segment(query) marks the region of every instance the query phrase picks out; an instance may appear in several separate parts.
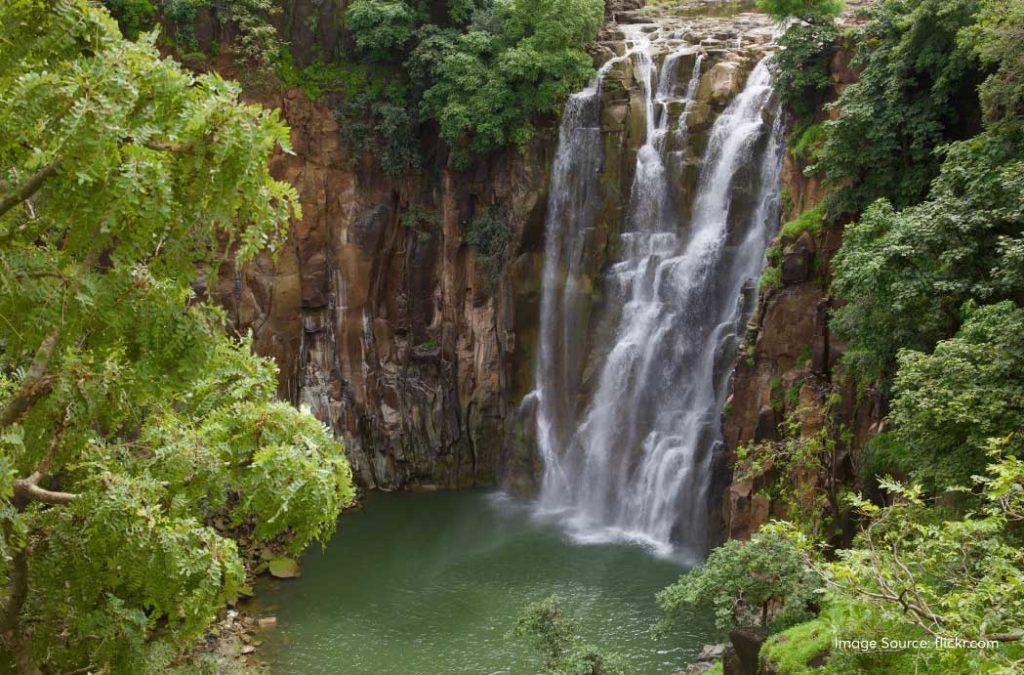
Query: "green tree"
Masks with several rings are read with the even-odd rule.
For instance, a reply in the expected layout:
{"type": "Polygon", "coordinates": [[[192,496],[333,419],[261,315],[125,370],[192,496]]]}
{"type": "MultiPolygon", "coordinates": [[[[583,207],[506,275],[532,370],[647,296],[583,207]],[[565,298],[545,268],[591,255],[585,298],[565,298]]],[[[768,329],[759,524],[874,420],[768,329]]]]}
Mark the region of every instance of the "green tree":
{"type": "Polygon", "coordinates": [[[730,540],[712,552],[704,565],[681,576],[677,582],[658,593],[657,600],[665,615],[662,624],[667,629],[674,624],[683,608],[709,606],[715,610],[717,628],[722,632],[741,627],[752,627],[773,631],[782,630],[813,616],[821,581],[806,561],[809,544],[804,535],[785,523],[772,523],[763,527],[747,542],[730,540]]]}
{"type": "Polygon", "coordinates": [[[982,63],[993,71],[982,85],[980,91],[982,103],[986,118],[989,123],[1015,117],[1024,117],[1024,27],[1024,5],[1014,0],[984,0],[981,5],[977,24],[961,32],[960,40],[968,47],[974,49],[982,63]]]}
{"type": "Polygon", "coordinates": [[[991,461],[984,475],[974,480],[981,493],[981,507],[959,519],[927,505],[921,488],[883,480],[883,488],[889,492],[889,507],[880,507],[862,500],[855,500],[866,522],[853,547],[839,553],[838,559],[819,568],[829,587],[826,602],[833,633],[840,637],[875,638],[989,640],[996,646],[982,649],[940,649],[868,654],[835,654],[829,663],[838,671],[900,672],[913,664],[919,672],[1014,672],[1024,654],[1024,553],[1015,524],[1024,518],[1024,463],[1004,455],[1004,441],[994,441],[989,445],[991,461]]]}
{"type": "Polygon", "coordinates": [[[414,53],[414,58],[423,63],[429,58],[437,64],[429,68],[435,79],[423,94],[423,113],[437,121],[443,138],[456,149],[466,144],[472,152],[482,153],[511,144],[522,144],[532,137],[536,116],[555,114],[567,95],[594,75],[591,59],[581,47],[595,37],[603,19],[603,3],[598,0],[509,0],[495,5],[497,24],[486,29],[476,27],[452,40],[440,49],[435,38],[426,54],[414,53]]]}
{"type": "Polygon", "coordinates": [[[157,9],[150,0],[105,0],[104,4],[118,23],[124,35],[129,39],[137,39],[140,33],[150,29],[154,24],[157,18],[157,9]]]}
{"type": "Polygon", "coordinates": [[[192,76],[158,54],[152,35],[126,42],[107,13],[86,0],[16,0],[0,5],[0,481],[1,552],[0,631],[4,648],[24,672],[88,669],[122,673],[157,671],[201,635],[220,607],[246,589],[245,559],[257,547],[294,553],[332,533],[339,510],[352,499],[351,475],[341,447],[321,423],[275,399],[275,365],[252,354],[248,342],[228,339],[221,313],[204,299],[201,279],[217,276],[216,261],[234,252],[242,262],[259,250],[278,245],[299,207],[293,189],[269,177],[267,159],[277,146],[288,150],[288,133],[275,112],[238,102],[239,88],[214,75],[192,76]]]}
{"type": "Polygon", "coordinates": [[[757,7],[768,14],[777,21],[784,21],[790,18],[795,18],[802,21],[809,22],[820,21],[824,19],[832,19],[840,14],[844,4],[842,0],[757,0],[757,7]]]}
{"type": "Polygon", "coordinates": [[[519,618],[513,631],[515,636],[527,639],[536,653],[541,657],[541,671],[547,675],[625,675],[625,670],[618,655],[607,653],[580,640],[576,623],[565,614],[559,597],[552,595],[527,607],[519,618]]]}
{"type": "Polygon", "coordinates": [[[977,109],[975,90],[980,78],[973,49],[958,40],[961,29],[974,23],[978,0],[885,0],[872,8],[870,21],[856,36],[857,50],[853,66],[860,71],[860,81],[846,88],[836,104],[840,117],[830,125],[830,135],[822,151],[822,164],[836,189],[831,210],[844,214],[856,214],[881,196],[887,198],[899,209],[923,200],[941,162],[934,152],[938,146],[969,134],[977,109]]]}
{"type": "Polygon", "coordinates": [[[804,125],[810,123],[834,86],[831,77],[831,65],[839,32],[832,19],[803,23],[793,23],[778,39],[779,50],[772,59],[771,65],[775,78],[775,87],[782,101],[804,125]]]}
{"type": "MultiPolygon", "coordinates": [[[[938,343],[932,352],[902,351],[893,390],[892,409],[889,418],[894,425],[893,437],[904,459],[901,469],[929,483],[934,488],[968,484],[971,476],[981,473],[986,463],[985,449],[989,438],[1007,436],[1024,428],[1024,310],[1007,301],[995,305],[968,308],[966,321],[955,337],[938,343]]],[[[1020,453],[1022,439],[1015,439],[1010,448],[1020,453]]]]}
{"type": "Polygon", "coordinates": [[[420,19],[413,8],[401,0],[358,0],[347,7],[345,17],[346,28],[353,34],[356,45],[365,54],[378,61],[387,61],[401,55],[413,36],[420,19]]]}
{"type": "Polygon", "coordinates": [[[983,303],[1019,297],[1024,288],[1024,179],[1024,125],[1010,120],[971,139],[949,146],[941,173],[925,203],[899,212],[882,200],[868,208],[858,223],[846,227],[843,245],[834,262],[834,289],[849,302],[835,313],[832,326],[850,344],[846,361],[871,378],[893,373],[896,353],[902,348],[929,352],[937,341],[954,335],[962,321],[961,308],[970,300],[983,303]]]}
{"type": "Polygon", "coordinates": [[[831,560],[806,555],[806,561],[824,582],[821,616],[770,637],[760,654],[774,672],[790,675],[818,672],[843,673],[917,672],[937,675],[953,672],[1017,673],[1024,654],[1024,557],[1019,524],[1024,518],[1024,461],[1006,454],[1008,439],[993,439],[987,445],[989,464],[982,475],[973,479],[976,500],[971,511],[954,513],[930,504],[922,487],[883,479],[880,486],[887,494],[884,507],[857,497],[849,499],[862,518],[862,528],[850,548],[838,551],[831,560]],[[875,650],[835,649],[833,640],[920,641],[926,646],[875,650]],[[988,641],[982,646],[932,646],[935,640],[988,641]]]}

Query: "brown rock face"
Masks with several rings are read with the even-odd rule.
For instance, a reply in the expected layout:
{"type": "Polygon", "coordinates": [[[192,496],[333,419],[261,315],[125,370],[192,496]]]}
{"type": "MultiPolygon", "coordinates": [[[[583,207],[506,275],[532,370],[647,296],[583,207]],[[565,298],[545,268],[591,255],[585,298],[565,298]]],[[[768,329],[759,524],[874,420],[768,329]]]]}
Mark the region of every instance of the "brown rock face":
{"type": "MultiPolygon", "coordinates": [[[[833,226],[815,234],[806,231],[794,241],[777,240],[774,245],[781,250],[780,288],[764,291],[747,331],[745,351],[736,364],[724,427],[728,454],[735,459],[735,451],[745,445],[780,441],[787,432],[806,439],[825,432],[832,435],[836,448],[826,469],[798,463],[781,476],[773,469],[763,476],[732,483],[723,499],[724,536],[745,540],[772,517],[786,518],[787,506],[772,502],[765,494],[768,483],[781,480],[787,493],[794,496],[797,508],[812,511],[823,508],[833,520],[833,532],[821,532],[822,536],[844,536],[828,501],[838,483],[851,481],[860,451],[884,415],[884,402],[877,396],[858,396],[852,385],[833,379],[843,347],[829,330],[829,317],[835,301],[830,294],[831,261],[841,245],[842,228],[833,226]],[[828,493],[822,508],[812,500],[828,493]]],[[[783,165],[782,192],[790,197],[789,213],[782,214],[785,221],[820,204],[827,195],[818,176],[806,177],[801,162],[787,154],[783,165]]],[[[841,52],[834,60],[836,91],[857,78],[848,68],[849,57],[841,52]]]]}
{"type": "Polygon", "coordinates": [[[383,175],[370,160],[352,155],[341,145],[332,113],[293,90],[271,104],[280,107],[291,128],[295,155],[280,154],[273,161],[274,174],[297,187],[303,206],[303,218],[293,224],[286,246],[274,257],[264,255],[241,271],[224,270],[215,293],[229,309],[240,331],[252,330],[256,350],[276,358],[281,368],[281,394],[308,407],[345,439],[355,472],[363,485],[385,489],[414,484],[460,487],[495,484],[517,385],[511,376],[516,359],[529,359],[513,328],[529,336],[536,269],[548,169],[553,149],[550,137],[542,137],[522,154],[497,154],[464,173],[445,166],[442,159],[416,176],[397,180],[383,175]],[[497,279],[481,268],[476,255],[464,242],[466,222],[493,203],[505,205],[514,235],[515,260],[497,279]]]}

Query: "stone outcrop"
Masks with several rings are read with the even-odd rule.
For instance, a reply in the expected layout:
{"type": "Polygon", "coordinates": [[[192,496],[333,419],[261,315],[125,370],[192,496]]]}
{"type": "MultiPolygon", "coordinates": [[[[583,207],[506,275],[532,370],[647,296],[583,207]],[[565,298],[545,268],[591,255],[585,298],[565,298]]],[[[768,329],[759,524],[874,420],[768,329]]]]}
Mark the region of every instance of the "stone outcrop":
{"type": "Polygon", "coordinates": [[[252,330],[256,351],[275,357],[281,369],[281,394],[308,407],[345,439],[357,478],[368,487],[390,489],[408,485],[462,487],[495,484],[515,385],[510,368],[520,350],[516,342],[516,324],[529,334],[530,285],[535,278],[551,145],[550,135],[542,135],[522,153],[498,153],[465,172],[446,165],[443,153],[435,152],[436,163],[414,176],[392,180],[379,171],[372,159],[349,152],[342,144],[333,114],[294,90],[268,103],[280,107],[291,128],[294,154],[279,154],[272,162],[273,173],[297,187],[303,206],[303,217],[292,225],[286,246],[274,256],[264,255],[241,271],[224,270],[216,290],[241,331],[252,330]],[[465,244],[466,223],[493,204],[502,205],[514,234],[515,263],[496,279],[480,266],[476,253],[465,244]]]}
{"type": "MultiPolygon", "coordinates": [[[[779,237],[773,245],[780,255],[780,287],[762,290],[757,309],[748,326],[744,352],[736,363],[724,425],[730,467],[734,467],[736,450],[744,446],[782,440],[785,423],[796,424],[800,436],[809,438],[823,432],[833,437],[836,448],[827,471],[797,465],[781,476],[774,469],[755,479],[726,480],[722,508],[725,537],[745,539],[771,518],[786,518],[787,506],[773,502],[767,492],[768,483],[781,479],[789,494],[805,496],[807,509],[819,509],[821,503],[810,503],[810,498],[834,492],[836,484],[852,482],[860,454],[867,440],[878,431],[886,406],[881,396],[856,391],[853,385],[837,377],[836,367],[845,347],[830,331],[829,319],[836,301],[830,293],[831,261],[841,245],[842,227],[828,225],[819,232],[804,232],[791,242],[779,237]]],[[[822,203],[827,195],[819,175],[805,176],[806,163],[787,153],[783,166],[782,192],[789,211],[782,214],[784,222],[822,203]]],[[[857,77],[849,68],[849,53],[840,50],[833,60],[834,98],[857,77]]],[[[844,523],[832,521],[832,531],[820,533],[825,537],[845,537],[844,523]]],[[[823,505],[828,517],[836,519],[827,497],[823,505]]]]}

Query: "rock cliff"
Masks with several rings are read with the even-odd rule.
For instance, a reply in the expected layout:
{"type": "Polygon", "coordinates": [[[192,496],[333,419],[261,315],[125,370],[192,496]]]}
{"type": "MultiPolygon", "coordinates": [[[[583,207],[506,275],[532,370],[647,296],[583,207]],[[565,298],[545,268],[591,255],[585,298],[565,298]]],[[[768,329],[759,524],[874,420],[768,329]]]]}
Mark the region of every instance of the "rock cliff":
{"type": "MultiPolygon", "coordinates": [[[[495,153],[459,170],[430,131],[422,140],[428,162],[416,174],[394,179],[382,172],[372,158],[346,148],[331,110],[309,100],[296,88],[263,101],[280,109],[292,129],[293,154],[280,154],[273,162],[274,173],[295,185],[303,202],[303,218],[292,225],[287,245],[275,257],[265,256],[241,270],[223,269],[215,290],[240,332],[252,331],[256,350],[276,357],[281,369],[281,394],[310,408],[345,439],[357,477],[363,485],[379,489],[453,487],[504,484],[514,490],[530,491],[538,468],[530,437],[533,431],[519,405],[533,386],[547,185],[557,137],[555,119],[525,148],[495,153]],[[467,244],[467,230],[472,220],[492,211],[500,213],[511,233],[510,254],[496,265],[467,244]]],[[[702,45],[706,56],[696,104],[688,111],[694,156],[678,180],[694,181],[701,135],[740,88],[770,39],[771,27],[765,16],[742,11],[745,3],[715,3],[730,8],[725,17],[698,17],[707,3],[685,3],[642,10],[634,1],[609,4],[609,23],[593,53],[598,65],[625,49],[617,22],[673,24],[677,41],[702,45]]],[[[643,100],[633,67],[618,65],[602,95],[603,162],[598,216],[587,252],[586,269],[594,290],[594,317],[600,316],[602,277],[615,250],[644,130],[643,100]]],[[[329,23],[320,23],[314,33],[290,36],[313,44],[340,39],[329,23]]],[[[302,21],[287,20],[294,34],[302,21]]]]}
{"type": "MultiPolygon", "coordinates": [[[[557,140],[557,120],[549,120],[531,144],[478,159],[467,169],[457,168],[431,131],[422,140],[428,162],[418,173],[400,178],[388,177],[372,158],[346,147],[333,112],[294,89],[261,100],[280,109],[292,129],[293,154],[280,154],[272,161],[275,174],[297,186],[304,216],[293,224],[287,244],[274,258],[266,254],[242,270],[224,269],[214,289],[240,332],[252,332],[257,351],[276,357],[281,369],[281,395],[306,406],[345,439],[358,480],[369,488],[456,488],[499,484],[523,494],[532,491],[539,471],[531,411],[521,403],[533,387],[548,180],[557,140]],[[495,264],[467,243],[468,223],[496,208],[511,233],[510,254],[495,264]]],[[[863,397],[833,378],[833,368],[843,348],[828,331],[830,262],[841,241],[838,230],[826,229],[777,243],[781,284],[762,292],[735,370],[724,426],[728,452],[718,471],[716,495],[722,495],[722,535],[744,538],[770,517],[784,515],[786,506],[773,502],[765,486],[776,474],[752,478],[733,472],[737,450],[752,443],[778,440],[787,421],[796,420],[808,436],[839,423],[846,439],[829,472],[800,470],[785,479],[801,483],[801,494],[823,493],[854,470],[856,449],[875,429],[884,411],[881,399],[863,397]]],[[[669,27],[665,53],[682,42],[701,46],[704,62],[695,102],[670,114],[686,115],[690,138],[675,178],[681,185],[676,208],[687,210],[706,133],[768,47],[773,29],[767,17],[749,11],[752,3],[700,0],[644,5],[638,0],[617,0],[608,4],[608,22],[592,52],[597,66],[624,52],[623,24],[669,27]]],[[[580,327],[581,340],[602,330],[602,279],[617,249],[638,151],[645,140],[643,98],[635,69],[623,61],[608,75],[601,97],[602,162],[595,221],[583,267],[594,300],[580,327]]],[[[320,18],[321,6],[294,6],[278,21],[299,54],[342,41],[334,10],[320,18]]],[[[788,153],[783,171],[785,220],[811,209],[825,197],[819,178],[804,176],[805,161],[788,153]]],[[[852,80],[845,54],[838,54],[833,69],[837,90],[852,80]]],[[[603,354],[589,349],[586,370],[592,373],[603,354]]],[[[689,71],[693,59],[680,58],[674,66],[689,71]]]]}
{"type": "MultiPolygon", "coordinates": [[[[837,301],[831,294],[831,261],[842,243],[842,227],[825,224],[794,235],[780,233],[769,252],[778,272],[778,284],[763,284],[756,311],[748,325],[744,351],[736,363],[724,421],[728,457],[724,473],[719,479],[725,537],[745,539],[771,518],[785,518],[798,508],[823,522],[821,536],[841,539],[849,535],[837,504],[840,489],[855,483],[863,446],[878,430],[885,413],[885,401],[878,393],[858,391],[836,367],[845,347],[830,331],[828,321],[837,301]],[[807,456],[782,466],[772,459],[754,471],[747,470],[741,458],[752,446],[783,443],[787,439],[818,444],[807,456]]],[[[808,168],[809,160],[795,151],[792,138],[785,157],[782,179],[783,223],[797,218],[819,206],[827,195],[821,177],[808,168]]],[[[833,99],[858,76],[850,68],[850,52],[840,49],[832,59],[833,99]]],[[[817,123],[829,118],[824,108],[819,110],[817,123]]]]}
{"type": "Polygon", "coordinates": [[[281,394],[306,406],[345,438],[356,475],[367,487],[389,489],[406,485],[464,487],[496,483],[512,387],[511,366],[518,352],[515,326],[528,326],[531,267],[543,213],[551,140],[543,135],[522,152],[500,153],[466,171],[455,170],[438,151],[435,165],[400,180],[386,177],[372,159],[344,148],[333,114],[293,89],[270,103],[279,106],[292,129],[294,154],[275,157],[273,171],[296,187],[303,203],[303,218],[293,224],[286,247],[274,258],[266,255],[242,270],[222,273],[217,292],[240,330],[252,330],[257,351],[276,357],[281,369],[281,394]],[[514,234],[515,264],[495,275],[465,243],[466,223],[492,206],[500,205],[514,234]]]}

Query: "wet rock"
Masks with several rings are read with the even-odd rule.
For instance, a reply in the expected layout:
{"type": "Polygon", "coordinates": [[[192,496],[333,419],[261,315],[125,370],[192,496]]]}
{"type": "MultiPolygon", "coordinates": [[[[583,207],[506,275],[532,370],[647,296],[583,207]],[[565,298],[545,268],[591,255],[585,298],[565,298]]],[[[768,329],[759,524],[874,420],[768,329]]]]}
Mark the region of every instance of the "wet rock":
{"type": "Polygon", "coordinates": [[[781,282],[783,286],[790,286],[800,284],[809,281],[814,272],[814,253],[808,233],[805,234],[785,252],[781,267],[781,282]]]}
{"type": "Polygon", "coordinates": [[[702,78],[696,94],[696,100],[709,103],[718,106],[723,106],[733,99],[742,88],[745,79],[745,75],[738,62],[732,61],[722,61],[713,65],[702,78]]]}
{"type": "Polygon", "coordinates": [[[726,644],[715,644],[713,645],[705,645],[697,658],[697,661],[714,661],[722,657],[726,649],[726,644]]]}
{"type": "Polygon", "coordinates": [[[757,421],[757,425],[754,432],[754,442],[774,441],[778,441],[778,419],[774,408],[766,405],[759,410],[757,421]]]}
{"type": "Polygon", "coordinates": [[[644,24],[650,21],[640,10],[629,10],[627,11],[619,11],[614,13],[616,23],[623,24],[644,24]]]}
{"type": "Polygon", "coordinates": [[[723,675],[757,675],[759,667],[759,651],[766,638],[765,632],[755,628],[740,628],[732,630],[729,634],[734,653],[727,653],[723,659],[723,675]]]}

